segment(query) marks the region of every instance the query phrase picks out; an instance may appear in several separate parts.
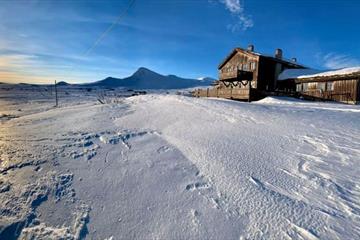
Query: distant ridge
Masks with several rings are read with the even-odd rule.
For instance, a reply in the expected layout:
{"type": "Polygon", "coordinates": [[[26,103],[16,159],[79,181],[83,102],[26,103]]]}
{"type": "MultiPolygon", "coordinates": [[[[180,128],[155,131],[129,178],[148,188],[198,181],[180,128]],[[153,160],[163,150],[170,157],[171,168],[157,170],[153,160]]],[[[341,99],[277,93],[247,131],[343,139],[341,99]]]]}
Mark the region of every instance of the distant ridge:
{"type": "MultiPolygon", "coordinates": [[[[123,78],[108,77],[102,80],[89,83],[68,83],[64,81],[59,81],[56,85],[60,87],[93,87],[114,88],[121,87],[131,89],[154,89],[178,89],[198,87],[203,87],[210,86],[216,79],[211,78],[207,77],[203,77],[196,79],[182,78],[175,75],[162,75],[144,67],[141,67],[130,76],[123,78]]],[[[50,83],[44,84],[20,83],[6,83],[0,82],[1,85],[17,85],[25,87],[52,86],[54,85],[50,83]]]]}
{"type": "Polygon", "coordinates": [[[83,84],[87,86],[118,87],[123,87],[135,89],[176,89],[196,87],[204,86],[208,86],[216,79],[209,78],[195,79],[191,79],[183,78],[173,75],[162,75],[144,67],[140,67],[137,71],[130,76],[125,78],[118,78],[108,77],[102,80],[93,83],[83,84]]]}
{"type": "Polygon", "coordinates": [[[65,86],[70,85],[70,84],[64,81],[61,81],[56,84],[56,85],[61,86],[65,86]]]}

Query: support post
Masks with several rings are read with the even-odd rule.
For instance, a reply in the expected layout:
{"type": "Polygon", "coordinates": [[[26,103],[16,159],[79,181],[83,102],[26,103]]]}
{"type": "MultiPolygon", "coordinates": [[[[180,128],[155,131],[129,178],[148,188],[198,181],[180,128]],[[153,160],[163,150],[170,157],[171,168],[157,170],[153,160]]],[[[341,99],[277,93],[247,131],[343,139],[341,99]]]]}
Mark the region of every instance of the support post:
{"type": "Polygon", "coordinates": [[[57,83],[55,79],[55,87],[54,85],[55,89],[55,103],[56,101],[55,107],[58,107],[58,100],[57,87],[57,83]]]}

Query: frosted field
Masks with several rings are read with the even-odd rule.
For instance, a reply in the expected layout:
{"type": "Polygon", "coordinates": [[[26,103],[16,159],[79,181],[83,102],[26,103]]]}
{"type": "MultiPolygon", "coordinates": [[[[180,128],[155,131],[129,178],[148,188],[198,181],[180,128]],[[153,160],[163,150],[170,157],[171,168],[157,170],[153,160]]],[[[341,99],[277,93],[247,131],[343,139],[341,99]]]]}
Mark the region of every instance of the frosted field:
{"type": "Polygon", "coordinates": [[[214,99],[199,99],[172,94],[159,93],[123,98],[120,92],[111,92],[105,99],[107,104],[101,104],[96,100],[100,92],[75,89],[62,90],[60,94],[60,108],[53,108],[54,103],[50,89],[46,90],[33,87],[6,89],[0,86],[0,126],[0,239],[209,239],[360,239],[360,107],[333,103],[318,103],[282,98],[267,98],[258,102],[248,103],[214,99]]]}

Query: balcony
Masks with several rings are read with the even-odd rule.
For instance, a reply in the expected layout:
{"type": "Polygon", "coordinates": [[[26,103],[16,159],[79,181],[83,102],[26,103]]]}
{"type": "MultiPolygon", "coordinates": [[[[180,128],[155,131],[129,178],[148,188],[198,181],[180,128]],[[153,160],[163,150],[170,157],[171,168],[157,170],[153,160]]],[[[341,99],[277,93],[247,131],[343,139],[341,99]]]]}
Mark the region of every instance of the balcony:
{"type": "Polygon", "coordinates": [[[219,80],[231,80],[236,81],[249,80],[253,80],[253,72],[249,71],[239,70],[234,70],[236,71],[226,72],[220,72],[219,80]]]}

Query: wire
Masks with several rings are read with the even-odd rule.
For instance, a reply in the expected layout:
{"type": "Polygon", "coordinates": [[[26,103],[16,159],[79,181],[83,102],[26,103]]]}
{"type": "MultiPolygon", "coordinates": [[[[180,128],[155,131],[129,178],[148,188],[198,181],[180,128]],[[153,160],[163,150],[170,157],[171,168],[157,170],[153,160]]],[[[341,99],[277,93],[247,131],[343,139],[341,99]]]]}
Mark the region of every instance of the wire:
{"type": "Polygon", "coordinates": [[[114,22],[101,34],[93,44],[83,55],[84,56],[85,56],[89,55],[94,48],[103,40],[108,33],[112,31],[112,30],[120,21],[127,13],[135,2],[135,0],[131,0],[129,3],[128,7],[122,12],[120,14],[114,22]]]}
{"type": "MultiPolygon", "coordinates": [[[[94,42],[84,53],[79,56],[84,57],[85,57],[89,55],[96,47],[106,36],[106,35],[110,33],[117,24],[123,19],[135,2],[135,0],[130,0],[128,5],[126,9],[125,9],[121,12],[113,23],[100,35],[99,36],[94,42]]],[[[69,77],[70,72],[72,72],[75,68],[75,64],[73,64],[71,68],[69,70],[66,75],[69,77]]]]}

